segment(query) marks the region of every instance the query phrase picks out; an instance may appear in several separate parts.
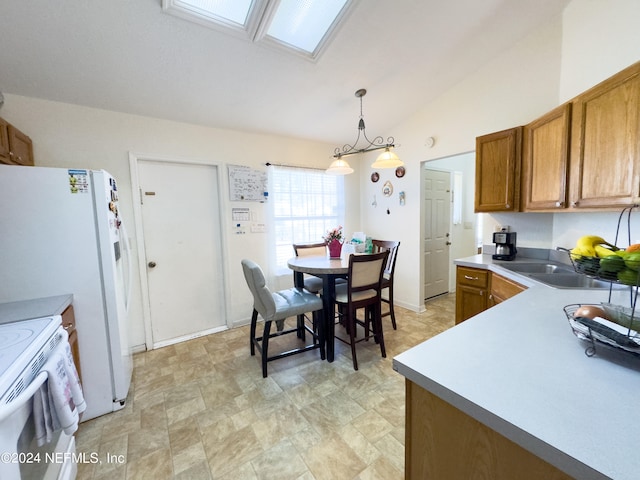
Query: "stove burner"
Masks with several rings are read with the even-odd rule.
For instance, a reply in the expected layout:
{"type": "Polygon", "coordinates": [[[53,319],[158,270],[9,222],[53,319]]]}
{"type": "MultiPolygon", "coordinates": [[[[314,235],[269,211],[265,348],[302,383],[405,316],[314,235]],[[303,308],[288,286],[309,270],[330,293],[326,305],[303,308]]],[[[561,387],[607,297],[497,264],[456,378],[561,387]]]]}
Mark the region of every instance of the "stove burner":
{"type": "Polygon", "coordinates": [[[34,335],[34,331],[31,329],[21,328],[17,328],[13,330],[8,332],[0,332],[0,350],[5,350],[29,338],[34,335]]]}

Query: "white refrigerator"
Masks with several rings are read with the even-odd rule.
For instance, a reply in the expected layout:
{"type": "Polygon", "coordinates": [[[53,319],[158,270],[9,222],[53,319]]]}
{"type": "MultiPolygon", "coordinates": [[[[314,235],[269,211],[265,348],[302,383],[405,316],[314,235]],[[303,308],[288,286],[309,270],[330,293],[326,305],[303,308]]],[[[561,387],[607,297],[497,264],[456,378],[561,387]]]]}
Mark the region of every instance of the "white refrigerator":
{"type": "Polygon", "coordinates": [[[73,293],[73,304],[76,321],[83,387],[87,404],[83,421],[123,408],[130,387],[132,368],[131,350],[128,338],[129,326],[127,314],[131,280],[131,263],[126,235],[118,209],[118,191],[115,179],[103,170],[30,167],[0,165],[0,303],[32,299],[73,293]]]}

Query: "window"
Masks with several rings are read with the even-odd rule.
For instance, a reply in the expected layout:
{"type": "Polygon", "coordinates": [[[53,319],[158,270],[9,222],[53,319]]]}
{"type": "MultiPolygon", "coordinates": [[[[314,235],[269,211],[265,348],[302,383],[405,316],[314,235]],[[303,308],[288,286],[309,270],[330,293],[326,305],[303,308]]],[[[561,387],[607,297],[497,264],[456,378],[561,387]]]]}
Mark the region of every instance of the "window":
{"type": "Polygon", "coordinates": [[[272,215],[273,235],[273,246],[276,262],[274,274],[291,274],[286,261],[294,255],[292,243],[319,242],[328,230],[344,224],[344,178],[340,176],[328,175],[322,170],[299,168],[271,166],[269,170],[269,202],[272,215]]]}
{"type": "Polygon", "coordinates": [[[311,60],[317,59],[334,35],[354,4],[353,0],[213,0],[162,0],[162,7],[165,12],[224,32],[236,35],[254,42],[261,42],[301,56],[311,60]]]}

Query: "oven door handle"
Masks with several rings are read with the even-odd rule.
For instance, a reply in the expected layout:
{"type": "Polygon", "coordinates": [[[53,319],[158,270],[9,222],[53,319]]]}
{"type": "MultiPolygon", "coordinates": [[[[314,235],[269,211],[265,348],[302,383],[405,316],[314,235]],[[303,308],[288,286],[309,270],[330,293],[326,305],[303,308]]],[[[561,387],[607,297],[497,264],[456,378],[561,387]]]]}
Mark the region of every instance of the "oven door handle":
{"type": "Polygon", "coordinates": [[[32,400],[30,399],[35,393],[44,383],[48,379],[48,375],[47,371],[43,370],[38,373],[38,374],[30,383],[24,391],[10,403],[0,405],[0,423],[13,414],[27,402],[32,400]]]}

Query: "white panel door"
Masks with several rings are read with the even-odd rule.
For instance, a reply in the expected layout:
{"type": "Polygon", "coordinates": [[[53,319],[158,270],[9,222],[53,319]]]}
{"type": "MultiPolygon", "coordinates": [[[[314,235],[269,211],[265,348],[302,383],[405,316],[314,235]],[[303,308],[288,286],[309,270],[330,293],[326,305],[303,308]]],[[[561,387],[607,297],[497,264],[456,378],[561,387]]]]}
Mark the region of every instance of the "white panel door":
{"type": "Polygon", "coordinates": [[[424,256],[423,260],[424,270],[424,299],[447,293],[449,289],[449,256],[450,234],[449,230],[450,222],[451,196],[450,187],[451,183],[450,172],[425,169],[423,175],[424,190],[423,195],[424,235],[423,242],[424,256]]]}
{"type": "Polygon", "coordinates": [[[223,277],[218,186],[218,170],[217,166],[141,160],[137,163],[142,202],[141,206],[147,273],[148,295],[154,348],[224,329],[226,325],[223,290],[223,277]]]}

